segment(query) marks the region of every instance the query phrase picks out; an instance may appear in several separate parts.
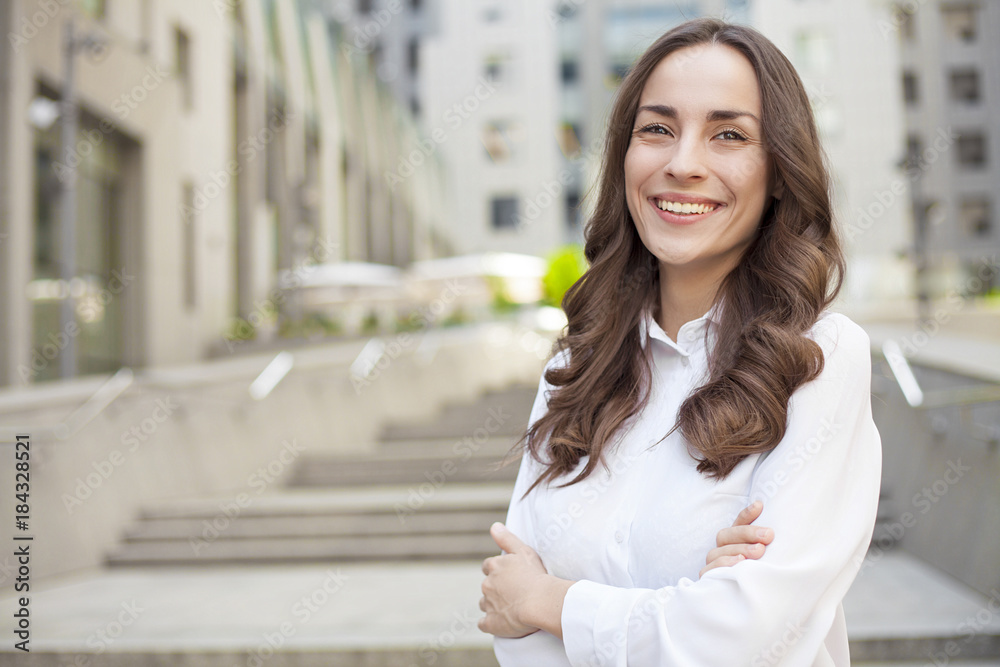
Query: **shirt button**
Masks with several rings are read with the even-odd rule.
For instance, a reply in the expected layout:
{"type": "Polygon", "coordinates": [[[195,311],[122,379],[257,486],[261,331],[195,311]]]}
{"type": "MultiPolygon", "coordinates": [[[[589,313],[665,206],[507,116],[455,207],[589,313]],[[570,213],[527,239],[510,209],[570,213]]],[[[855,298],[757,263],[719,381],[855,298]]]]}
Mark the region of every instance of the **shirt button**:
{"type": "Polygon", "coordinates": [[[682,356],[681,359],[681,363],[683,367],[688,367],[690,363],[690,360],[688,356],[682,356]]]}
{"type": "Polygon", "coordinates": [[[624,541],[624,536],[622,532],[620,531],[616,531],[614,537],[616,541],[616,542],[620,543],[624,541]]]}
{"type": "Polygon", "coordinates": [[[686,340],[690,342],[694,341],[696,337],[696,332],[692,330],[689,330],[685,335],[686,340]]]}

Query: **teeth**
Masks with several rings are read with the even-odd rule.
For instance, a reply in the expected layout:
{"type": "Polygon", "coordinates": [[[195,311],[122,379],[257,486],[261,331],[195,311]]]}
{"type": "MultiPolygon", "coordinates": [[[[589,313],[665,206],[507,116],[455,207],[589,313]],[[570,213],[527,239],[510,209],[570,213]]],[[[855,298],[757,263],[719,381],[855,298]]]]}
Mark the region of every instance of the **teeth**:
{"type": "Polygon", "coordinates": [[[656,200],[656,204],[661,210],[673,212],[679,214],[699,214],[706,213],[715,209],[715,205],[696,203],[683,203],[660,200],[656,200]]]}

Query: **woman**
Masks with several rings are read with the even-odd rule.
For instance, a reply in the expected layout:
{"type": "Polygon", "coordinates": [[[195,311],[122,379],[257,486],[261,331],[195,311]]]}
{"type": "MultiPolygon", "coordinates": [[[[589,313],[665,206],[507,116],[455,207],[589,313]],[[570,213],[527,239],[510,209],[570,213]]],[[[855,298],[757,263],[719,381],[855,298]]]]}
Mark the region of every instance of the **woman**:
{"type": "Polygon", "coordinates": [[[842,283],[843,259],[832,221],[829,182],[807,96],[791,64],[772,43],[752,29],[703,18],[683,24],[661,37],[637,62],[621,85],[611,116],[595,213],[588,224],[585,252],[591,267],[563,299],[569,325],[541,379],[506,525],[495,524],[490,532],[504,553],[485,560],[481,630],[493,634],[500,665],[850,665],[842,601],[860,566],[873,532],[880,483],[881,447],[870,409],[870,354],[868,336],[848,318],[826,311],[842,283]],[[765,554],[746,526],[730,540],[720,533],[752,501],[763,501],[759,522],[775,530],[765,554]]]}

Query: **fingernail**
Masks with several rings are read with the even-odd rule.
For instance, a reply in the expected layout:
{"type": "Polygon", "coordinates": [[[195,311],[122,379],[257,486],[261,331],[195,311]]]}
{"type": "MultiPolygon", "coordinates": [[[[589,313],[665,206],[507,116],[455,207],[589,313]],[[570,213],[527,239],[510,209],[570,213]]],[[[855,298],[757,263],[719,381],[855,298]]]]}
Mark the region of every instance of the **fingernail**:
{"type": "Polygon", "coordinates": [[[490,527],[495,529],[499,532],[504,532],[507,530],[506,529],[503,523],[500,522],[496,522],[490,527]]]}
{"type": "Polygon", "coordinates": [[[737,559],[737,561],[740,561],[745,559],[745,558],[742,554],[738,554],[737,559]]]}
{"type": "Polygon", "coordinates": [[[766,539],[768,538],[770,533],[770,529],[765,529],[761,528],[763,529],[758,529],[757,533],[757,537],[762,539],[766,539]]]}
{"type": "Polygon", "coordinates": [[[751,508],[755,509],[761,506],[762,504],[760,500],[756,500],[751,506],[751,508]]]}

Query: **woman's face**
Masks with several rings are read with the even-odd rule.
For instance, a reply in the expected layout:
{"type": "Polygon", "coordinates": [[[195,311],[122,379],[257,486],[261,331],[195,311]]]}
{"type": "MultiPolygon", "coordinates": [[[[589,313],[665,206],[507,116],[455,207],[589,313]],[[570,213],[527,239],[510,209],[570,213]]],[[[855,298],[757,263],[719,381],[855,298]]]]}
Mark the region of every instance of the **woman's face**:
{"type": "Polygon", "coordinates": [[[643,88],[624,166],[627,203],[637,230],[646,248],[660,261],[661,274],[693,271],[721,277],[735,266],[753,238],[771,194],[770,159],[763,145],[760,95],[755,71],[749,61],[732,47],[705,44],[676,50],[658,63],[643,88]]]}

